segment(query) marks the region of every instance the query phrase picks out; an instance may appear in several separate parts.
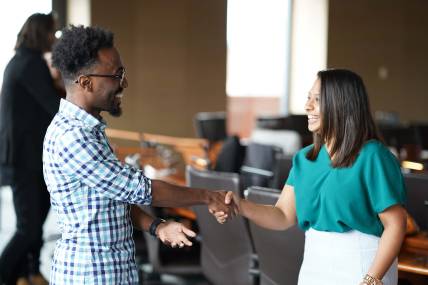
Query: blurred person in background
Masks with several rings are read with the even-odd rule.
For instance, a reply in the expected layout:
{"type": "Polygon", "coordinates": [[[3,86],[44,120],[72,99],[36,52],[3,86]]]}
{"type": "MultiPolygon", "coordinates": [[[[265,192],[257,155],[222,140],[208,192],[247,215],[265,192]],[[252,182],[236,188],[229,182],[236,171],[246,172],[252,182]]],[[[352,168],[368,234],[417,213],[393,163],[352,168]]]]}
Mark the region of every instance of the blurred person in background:
{"type": "Polygon", "coordinates": [[[43,178],[42,167],[42,149],[44,135],[48,126],[59,107],[61,79],[59,77],[53,78],[52,74],[44,55],[50,52],[55,39],[56,21],[53,15],[36,13],[30,16],[19,31],[15,48],[16,53],[10,61],[5,69],[0,99],[0,185],[11,185],[17,221],[16,231],[5,247],[0,257],[0,284],[29,284],[40,285],[48,283],[39,271],[40,263],[40,253],[43,243],[43,234],[42,229],[50,207],[49,195],[43,178]]]}

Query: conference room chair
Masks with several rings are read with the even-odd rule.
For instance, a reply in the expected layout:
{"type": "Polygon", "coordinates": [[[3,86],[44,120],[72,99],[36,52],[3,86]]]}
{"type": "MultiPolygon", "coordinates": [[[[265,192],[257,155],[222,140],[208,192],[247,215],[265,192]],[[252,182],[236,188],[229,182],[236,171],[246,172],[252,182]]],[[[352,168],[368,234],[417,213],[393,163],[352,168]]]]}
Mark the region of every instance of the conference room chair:
{"type": "Polygon", "coordinates": [[[414,219],[421,230],[428,230],[428,174],[412,173],[408,174],[404,174],[404,181],[406,186],[407,192],[407,199],[406,208],[409,213],[414,219]]]}
{"type": "MultiPolygon", "coordinates": [[[[209,212],[206,206],[196,206],[192,208],[196,213],[201,239],[201,260],[202,270],[207,279],[214,285],[254,285],[258,284],[258,278],[257,259],[249,230],[248,222],[245,218],[238,216],[224,224],[219,224],[209,212]]],[[[237,195],[241,195],[240,181],[238,173],[225,173],[206,170],[202,171],[188,166],[186,170],[186,179],[188,186],[213,190],[225,190],[232,191],[237,195]]]]}
{"type": "Polygon", "coordinates": [[[242,145],[238,136],[228,136],[224,141],[219,152],[214,166],[212,170],[222,172],[230,172],[239,173],[243,163],[245,157],[246,147],[242,145]]]}
{"type": "Polygon", "coordinates": [[[304,146],[308,145],[312,143],[312,133],[308,130],[307,125],[307,115],[299,114],[289,114],[291,115],[277,116],[262,116],[257,118],[256,125],[257,128],[266,129],[287,130],[291,130],[296,131],[300,135],[302,144],[304,146]]]}
{"type": "Polygon", "coordinates": [[[274,187],[273,183],[275,180],[275,176],[277,168],[278,157],[283,155],[281,148],[273,145],[255,143],[251,141],[247,146],[244,162],[241,168],[241,175],[243,190],[251,186],[270,187],[274,187]]]}
{"type": "Polygon", "coordinates": [[[292,167],[292,162],[293,156],[286,155],[282,154],[277,154],[273,173],[274,173],[271,184],[270,183],[270,188],[278,189],[282,189],[283,188],[288,177],[290,171],[292,167]]]}
{"type": "Polygon", "coordinates": [[[292,156],[302,148],[302,141],[301,137],[297,131],[291,130],[283,130],[261,129],[257,128],[252,131],[250,139],[251,142],[256,143],[263,144],[274,145],[280,148],[284,154],[292,156]]]}
{"type": "MultiPolygon", "coordinates": [[[[199,249],[199,245],[197,241],[192,242],[195,244],[191,247],[179,248],[171,248],[168,246],[163,244],[159,239],[152,236],[147,232],[143,232],[146,245],[147,254],[147,258],[152,267],[149,272],[144,272],[145,268],[142,268],[143,279],[148,279],[152,280],[160,278],[160,274],[169,274],[186,276],[187,275],[198,275],[202,274],[202,270],[200,262],[199,249]]],[[[143,210],[150,214],[150,215],[169,219],[170,217],[165,216],[162,208],[147,206],[141,206],[143,210]]],[[[140,246],[136,240],[136,246],[138,250],[139,246],[140,246]]]]}
{"type": "Polygon", "coordinates": [[[227,137],[226,126],[226,112],[200,112],[195,115],[194,120],[194,124],[197,137],[201,138],[206,139],[211,142],[221,141],[227,137]]]}
{"type": "MultiPolygon", "coordinates": [[[[256,251],[259,259],[260,285],[296,285],[301,264],[303,259],[304,243],[304,232],[297,227],[296,225],[284,231],[275,231],[262,228],[250,222],[250,226],[251,234],[253,238],[256,251]]],[[[248,200],[261,204],[274,205],[280,196],[281,190],[277,189],[258,187],[251,187],[245,191],[248,200]]]]}

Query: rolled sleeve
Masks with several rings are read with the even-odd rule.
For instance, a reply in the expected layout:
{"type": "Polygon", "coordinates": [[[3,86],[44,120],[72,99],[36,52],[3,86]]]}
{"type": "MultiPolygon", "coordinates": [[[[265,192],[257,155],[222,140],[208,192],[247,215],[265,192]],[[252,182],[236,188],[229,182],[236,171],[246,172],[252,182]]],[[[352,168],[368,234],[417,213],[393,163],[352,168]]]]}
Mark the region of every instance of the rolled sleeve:
{"type": "Polygon", "coordinates": [[[102,195],[110,199],[135,204],[150,204],[152,199],[151,190],[151,180],[144,175],[142,171],[121,163],[111,150],[103,136],[95,134],[93,130],[79,129],[66,131],[59,140],[57,147],[57,154],[61,169],[69,176],[79,180],[83,184],[94,189],[102,195]]]}
{"type": "Polygon", "coordinates": [[[380,149],[371,156],[370,162],[366,170],[366,174],[368,185],[369,198],[373,208],[378,213],[380,213],[392,206],[397,204],[404,205],[406,200],[406,191],[403,178],[398,161],[387,149],[380,149]]]}

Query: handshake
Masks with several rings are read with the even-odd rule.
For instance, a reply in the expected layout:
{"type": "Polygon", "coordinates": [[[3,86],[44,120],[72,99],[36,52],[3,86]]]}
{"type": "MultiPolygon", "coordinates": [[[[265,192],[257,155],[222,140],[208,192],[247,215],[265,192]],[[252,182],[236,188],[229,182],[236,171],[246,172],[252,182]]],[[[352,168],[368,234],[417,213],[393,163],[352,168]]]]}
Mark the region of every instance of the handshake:
{"type": "Polygon", "coordinates": [[[228,220],[241,213],[241,199],[234,194],[230,191],[226,192],[222,191],[212,192],[213,199],[208,205],[208,209],[211,214],[214,215],[218,222],[221,224],[225,223],[228,220]]]}
{"type": "MultiPolygon", "coordinates": [[[[223,191],[208,191],[208,199],[207,203],[209,212],[214,215],[218,222],[222,224],[228,220],[241,213],[240,205],[242,200],[230,191],[227,192],[223,191]]],[[[192,246],[190,239],[196,236],[197,234],[182,224],[174,221],[167,221],[157,226],[156,235],[163,243],[172,247],[177,247],[192,246]]]]}

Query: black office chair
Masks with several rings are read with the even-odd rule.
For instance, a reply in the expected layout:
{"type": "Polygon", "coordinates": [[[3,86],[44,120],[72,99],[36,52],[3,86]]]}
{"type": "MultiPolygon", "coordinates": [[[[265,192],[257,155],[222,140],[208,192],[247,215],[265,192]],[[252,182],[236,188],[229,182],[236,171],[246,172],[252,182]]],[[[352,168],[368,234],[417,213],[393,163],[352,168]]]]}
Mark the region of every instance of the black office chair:
{"type": "Polygon", "coordinates": [[[276,162],[275,164],[273,173],[274,173],[271,184],[270,183],[270,188],[278,189],[282,189],[283,188],[288,177],[290,171],[292,167],[292,161],[293,157],[288,155],[278,154],[276,156],[276,162]]]}
{"type": "Polygon", "coordinates": [[[244,162],[241,168],[241,177],[242,181],[243,189],[245,189],[251,186],[272,187],[277,163],[277,159],[282,153],[282,149],[276,146],[272,145],[263,144],[255,143],[249,143],[247,147],[244,162]]]}
{"type": "Polygon", "coordinates": [[[257,128],[252,131],[250,139],[252,143],[266,144],[278,146],[282,149],[283,153],[289,155],[293,155],[299,151],[302,147],[302,140],[301,136],[297,131],[291,130],[287,130],[283,129],[281,130],[261,129],[257,128]]]}
{"type": "MultiPolygon", "coordinates": [[[[414,127],[399,125],[386,125],[378,124],[378,128],[381,136],[383,140],[387,146],[395,148],[395,149],[400,157],[401,149],[405,149],[408,151],[418,147],[419,143],[414,127]]],[[[419,158],[412,155],[409,152],[405,158],[405,159],[409,160],[419,160],[419,158]]]]}
{"type": "Polygon", "coordinates": [[[296,131],[301,136],[301,140],[303,145],[304,146],[308,145],[312,143],[312,133],[308,130],[307,115],[297,114],[289,114],[291,115],[270,116],[266,116],[258,117],[256,123],[257,128],[268,129],[273,129],[292,130],[296,131]]]}
{"type": "MultiPolygon", "coordinates": [[[[250,228],[251,232],[259,259],[260,285],[293,285],[297,284],[301,264],[303,260],[304,244],[304,232],[296,226],[294,226],[284,231],[276,231],[264,229],[250,222],[250,228]]],[[[260,204],[274,205],[280,196],[281,190],[269,188],[255,187],[250,187],[246,192],[247,199],[260,204]]]]}
{"type": "Polygon", "coordinates": [[[289,114],[285,119],[283,128],[286,129],[297,131],[301,136],[302,140],[302,146],[306,146],[312,143],[313,139],[313,135],[308,129],[308,122],[307,115],[301,114],[289,114]]]}
{"type": "MultiPolygon", "coordinates": [[[[147,249],[147,257],[149,262],[152,266],[152,272],[144,272],[141,274],[146,274],[145,279],[157,279],[162,274],[189,275],[198,275],[202,274],[202,270],[199,255],[199,244],[195,241],[192,247],[178,248],[171,248],[165,245],[158,239],[152,236],[148,232],[144,232],[144,236],[147,249]]],[[[146,206],[141,206],[142,209],[153,216],[168,218],[164,216],[161,208],[146,206]]],[[[136,246],[138,249],[139,245],[136,241],[136,246]]]]}
{"type": "MultiPolygon", "coordinates": [[[[196,206],[192,209],[196,212],[201,238],[201,261],[203,273],[209,281],[216,285],[254,285],[258,284],[257,259],[249,232],[248,221],[240,216],[235,217],[223,225],[219,224],[209,212],[206,206],[196,206]]],[[[235,194],[240,195],[240,188],[239,175],[234,173],[224,173],[212,171],[200,171],[188,166],[186,170],[186,180],[189,186],[216,190],[220,189],[233,191],[235,194]]]]}
{"type": "Polygon", "coordinates": [[[410,127],[414,130],[416,138],[418,144],[421,148],[422,149],[428,150],[428,124],[426,123],[412,123],[410,127]]]}
{"type": "Polygon", "coordinates": [[[205,147],[205,163],[207,167],[211,169],[213,166],[210,160],[210,153],[214,145],[218,143],[223,141],[227,136],[226,125],[226,112],[200,112],[195,115],[193,120],[194,124],[195,131],[198,138],[207,139],[208,143],[205,147]]]}
{"type": "Polygon", "coordinates": [[[230,172],[239,173],[245,157],[246,147],[241,144],[238,136],[230,136],[224,140],[223,144],[217,156],[216,163],[213,170],[221,172],[230,172]]]}
{"type": "Polygon", "coordinates": [[[194,124],[196,132],[197,137],[206,139],[210,142],[215,142],[224,140],[227,136],[226,127],[226,112],[200,112],[195,115],[194,120],[194,124]]]}
{"type": "Polygon", "coordinates": [[[428,230],[428,175],[424,174],[404,174],[404,179],[407,191],[407,199],[406,208],[409,213],[414,219],[421,229],[422,230],[428,230]]]}
{"type": "Polygon", "coordinates": [[[266,116],[261,116],[257,117],[256,122],[256,126],[257,128],[266,129],[284,129],[285,121],[287,116],[281,115],[270,115],[268,116],[264,115],[266,116]]]}

